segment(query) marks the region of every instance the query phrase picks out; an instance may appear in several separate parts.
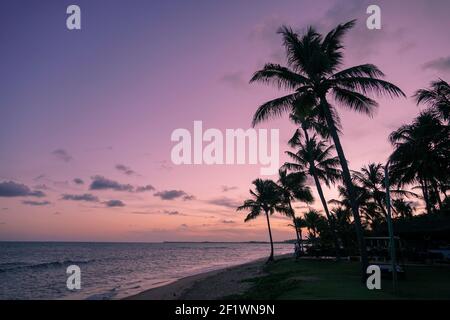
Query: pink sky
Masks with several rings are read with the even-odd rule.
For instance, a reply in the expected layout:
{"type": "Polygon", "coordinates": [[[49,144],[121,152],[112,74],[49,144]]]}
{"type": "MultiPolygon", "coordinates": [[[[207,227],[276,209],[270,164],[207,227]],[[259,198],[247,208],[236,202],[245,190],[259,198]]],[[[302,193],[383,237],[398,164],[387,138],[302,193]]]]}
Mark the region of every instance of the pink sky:
{"type": "MultiPolygon", "coordinates": [[[[216,241],[267,240],[265,219],[243,224],[244,214],[235,212],[235,206],[247,198],[251,182],[259,176],[259,166],[174,166],[170,159],[172,131],[178,128],[192,129],[194,120],[202,120],[205,128],[249,128],[253,113],[260,104],[284,93],[262,85],[248,85],[251,75],[266,62],[284,63],[280,37],[275,33],[278,27],[285,23],[300,30],[311,24],[325,32],[339,23],[358,18],[358,25],[346,37],[346,66],[373,62],[409,96],[438,77],[450,80],[450,44],[448,40],[450,1],[259,1],[253,0],[217,2],[201,1],[134,2],[110,1],[106,12],[102,1],[78,1],[83,13],[83,30],[74,32],[65,30],[65,2],[44,0],[40,5],[17,1],[8,1],[0,7],[0,19],[5,26],[0,29],[0,39],[5,48],[0,61],[0,83],[3,89],[0,98],[0,182],[11,181],[26,185],[32,190],[42,189],[46,196],[0,197],[0,240],[153,241],[175,240],[216,241]],[[143,192],[88,190],[93,177],[98,175],[125,185],[139,186],[152,185],[156,190],[143,192]],[[367,4],[379,4],[382,11],[382,30],[365,29],[367,4]],[[180,190],[195,199],[184,200],[183,196],[165,201],[156,195],[168,190],[180,190]],[[62,200],[64,194],[75,195],[90,194],[98,198],[97,202],[62,200]],[[124,207],[107,207],[105,201],[121,200],[124,207]],[[120,164],[132,169],[128,174],[115,168],[120,164]],[[37,201],[44,205],[32,205],[23,201],[37,201]],[[85,184],[75,184],[74,178],[82,179],[85,184]]],[[[370,162],[384,162],[392,150],[387,140],[388,133],[417,116],[420,109],[410,99],[380,100],[380,108],[373,119],[340,109],[344,127],[342,141],[351,169],[357,169],[370,162]]],[[[280,128],[280,152],[287,150],[286,141],[295,130],[286,117],[265,123],[261,128],[280,128]]],[[[294,235],[286,219],[274,215],[272,220],[275,240],[292,239],[294,235]]],[[[335,190],[326,190],[327,200],[337,196],[335,190]]]]}

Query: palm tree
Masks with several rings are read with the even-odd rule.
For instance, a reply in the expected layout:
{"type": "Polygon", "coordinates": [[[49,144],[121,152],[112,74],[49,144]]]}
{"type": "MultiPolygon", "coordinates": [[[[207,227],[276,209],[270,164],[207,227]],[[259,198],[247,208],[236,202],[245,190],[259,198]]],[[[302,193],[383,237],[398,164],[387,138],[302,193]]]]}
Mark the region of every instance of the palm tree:
{"type": "MultiPolygon", "coordinates": [[[[385,183],[385,178],[383,165],[380,163],[370,163],[370,164],[361,168],[359,172],[357,171],[352,172],[353,181],[360,187],[366,191],[366,195],[378,208],[385,218],[387,215],[387,211],[385,207],[386,192],[385,183]]],[[[417,196],[414,193],[399,189],[390,189],[390,193],[394,196],[417,196]]]]}
{"type": "Polygon", "coordinates": [[[293,220],[293,225],[289,225],[293,227],[294,227],[296,232],[298,236],[299,242],[298,241],[299,245],[300,251],[303,252],[302,245],[302,228],[306,228],[307,227],[306,222],[302,217],[295,217],[293,220]]]}
{"type": "Polygon", "coordinates": [[[398,199],[394,199],[393,202],[393,207],[395,212],[399,217],[404,218],[411,219],[415,210],[415,208],[412,204],[411,202],[407,202],[403,199],[402,198],[398,199]]]}
{"type": "MultiPolygon", "coordinates": [[[[374,212],[373,207],[369,203],[370,198],[368,192],[363,188],[355,184],[354,187],[356,198],[356,202],[358,207],[361,212],[362,210],[363,217],[367,221],[373,221],[379,217],[373,216],[374,212]]],[[[328,201],[328,204],[336,205],[341,209],[347,212],[352,212],[352,208],[349,194],[345,186],[338,186],[339,199],[332,199],[328,201]]]]}
{"type": "MultiPolygon", "coordinates": [[[[288,174],[286,170],[279,169],[279,173],[278,186],[284,202],[286,203],[289,209],[289,215],[293,220],[294,227],[296,224],[296,219],[295,212],[292,206],[292,201],[298,200],[307,203],[312,203],[314,199],[313,198],[311,191],[309,187],[305,185],[306,179],[306,175],[302,172],[296,172],[288,174]]],[[[295,227],[297,240],[300,248],[301,246],[301,240],[298,229],[295,227]]]]}
{"type": "Polygon", "coordinates": [[[418,105],[422,103],[429,106],[433,112],[435,112],[442,120],[448,121],[450,117],[450,85],[445,81],[441,79],[432,82],[429,89],[421,89],[417,91],[414,96],[418,105]]]}
{"type": "Polygon", "coordinates": [[[309,233],[309,237],[313,239],[317,238],[321,228],[321,224],[323,223],[323,217],[318,211],[314,209],[310,209],[309,211],[304,214],[304,217],[305,225],[309,233]]]}
{"type": "Polygon", "coordinates": [[[427,213],[431,213],[432,209],[432,193],[442,209],[442,203],[439,192],[439,184],[445,197],[449,178],[450,164],[448,160],[450,156],[450,148],[449,127],[442,124],[439,118],[432,112],[422,112],[412,124],[404,125],[392,133],[389,138],[391,143],[394,147],[394,151],[390,157],[392,180],[400,186],[408,184],[419,183],[426,206],[427,213]]]}
{"type": "Polygon", "coordinates": [[[251,82],[269,82],[293,92],[265,103],[258,108],[253,119],[253,126],[270,118],[279,116],[285,112],[294,113],[296,109],[304,109],[319,108],[324,115],[329,132],[332,138],[341,163],[344,183],[349,192],[361,257],[362,265],[362,280],[366,278],[366,270],[368,263],[362,228],[354,189],[350,173],[333,116],[334,108],[329,102],[330,94],[337,103],[352,110],[369,115],[372,115],[378,103],[368,96],[372,94],[385,94],[391,97],[406,96],[397,86],[381,79],[384,75],[375,65],[367,64],[355,66],[339,71],[342,65],[343,55],[342,37],[355,25],[355,20],[339,25],[324,37],[318,33],[313,27],[309,27],[305,34],[300,37],[291,28],[284,26],[279,31],[283,38],[287,56],[287,67],[271,63],[267,64],[253,75],[251,82]]]}
{"type": "Polygon", "coordinates": [[[271,180],[256,179],[252,182],[255,187],[255,191],[251,190],[249,191],[253,198],[245,200],[243,204],[237,208],[237,211],[246,210],[250,211],[244,221],[246,222],[255,219],[262,213],[264,213],[266,217],[270,241],[271,252],[267,262],[274,261],[274,254],[273,241],[270,223],[269,215],[273,214],[276,211],[286,213],[290,212],[289,210],[282,201],[282,195],[280,194],[280,190],[276,183],[271,180]]]}
{"type": "Polygon", "coordinates": [[[305,130],[306,139],[305,143],[302,142],[298,133],[297,132],[289,142],[292,147],[300,147],[296,154],[287,150],[286,154],[294,161],[293,163],[287,162],[284,165],[285,168],[299,172],[307,171],[313,178],[331,230],[335,247],[337,260],[339,258],[339,241],[337,235],[334,217],[330,214],[321,184],[321,182],[329,187],[341,178],[341,171],[337,168],[339,165],[339,158],[331,155],[334,148],[333,146],[327,146],[324,141],[317,141],[314,135],[311,139],[307,135],[307,131],[305,130]]]}

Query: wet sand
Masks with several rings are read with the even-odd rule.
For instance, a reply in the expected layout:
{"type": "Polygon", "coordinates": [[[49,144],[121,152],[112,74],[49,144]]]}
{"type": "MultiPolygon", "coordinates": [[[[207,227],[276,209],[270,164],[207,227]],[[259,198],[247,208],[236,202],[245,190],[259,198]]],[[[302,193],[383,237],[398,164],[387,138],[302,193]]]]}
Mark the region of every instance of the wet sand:
{"type": "MultiPolygon", "coordinates": [[[[251,287],[251,283],[243,280],[259,277],[264,275],[263,268],[267,259],[266,258],[239,265],[189,276],[163,286],[150,289],[126,298],[128,300],[216,300],[230,295],[241,294],[251,287]]],[[[292,256],[290,253],[289,255],[277,256],[276,258],[292,256]]]]}

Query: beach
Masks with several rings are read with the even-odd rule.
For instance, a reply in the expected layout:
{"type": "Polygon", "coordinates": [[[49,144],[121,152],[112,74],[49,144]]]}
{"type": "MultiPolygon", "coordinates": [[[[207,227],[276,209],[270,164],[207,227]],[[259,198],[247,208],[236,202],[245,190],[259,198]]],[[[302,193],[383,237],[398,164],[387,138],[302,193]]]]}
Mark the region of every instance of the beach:
{"type": "MultiPolygon", "coordinates": [[[[127,300],[212,300],[219,299],[237,294],[241,294],[251,287],[251,283],[244,280],[264,276],[263,268],[267,258],[262,258],[251,262],[221,269],[202,273],[186,277],[160,287],[153,288],[125,298],[127,300]]],[[[277,259],[290,256],[290,254],[277,256],[277,259]]]]}
{"type": "MultiPolygon", "coordinates": [[[[32,243],[22,242],[2,242],[0,246],[0,252],[4,253],[0,258],[0,282],[3,290],[0,290],[0,299],[80,299],[95,300],[122,299],[136,295],[146,290],[177,282],[181,279],[193,277],[197,279],[198,275],[213,274],[219,270],[253,262],[259,259],[266,260],[269,253],[268,244],[264,243],[102,243],[36,242],[32,243]],[[66,286],[66,269],[71,265],[77,265],[81,271],[81,290],[68,290],[66,286]]],[[[293,252],[292,244],[275,243],[275,252],[280,255],[293,252]]],[[[182,284],[189,281],[183,280],[182,284]]]]}

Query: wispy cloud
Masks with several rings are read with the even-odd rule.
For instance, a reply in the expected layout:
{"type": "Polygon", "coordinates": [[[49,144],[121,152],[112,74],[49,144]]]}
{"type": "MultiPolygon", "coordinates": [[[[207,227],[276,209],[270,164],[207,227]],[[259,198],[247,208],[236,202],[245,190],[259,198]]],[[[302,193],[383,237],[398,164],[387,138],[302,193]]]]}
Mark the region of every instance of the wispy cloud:
{"type": "Polygon", "coordinates": [[[92,190],[105,190],[126,191],[133,191],[134,187],[132,185],[128,184],[122,184],[113,180],[105,178],[105,177],[97,175],[97,176],[92,177],[92,182],[89,189],[92,190]]]}
{"type": "Polygon", "coordinates": [[[27,186],[25,184],[17,183],[13,181],[5,181],[0,183],[0,197],[21,197],[25,196],[40,197],[44,197],[45,195],[42,191],[38,190],[32,190],[27,186]]]}
{"type": "Polygon", "coordinates": [[[133,175],[137,175],[137,173],[129,167],[125,165],[121,164],[119,164],[115,166],[116,169],[124,174],[129,176],[133,175]]]}
{"type": "Polygon", "coordinates": [[[52,150],[52,155],[56,157],[58,159],[64,162],[69,162],[74,159],[73,158],[65,149],[57,149],[53,151],[52,150]]]}
{"type": "Polygon", "coordinates": [[[77,195],[73,194],[63,194],[61,199],[64,200],[80,201],[93,202],[97,202],[99,201],[98,197],[95,196],[91,194],[86,193],[84,194],[77,195]]]}
{"type": "Polygon", "coordinates": [[[135,192],[141,192],[152,191],[156,189],[151,185],[147,185],[145,186],[140,186],[136,187],[135,192]]]}
{"type": "Polygon", "coordinates": [[[177,210],[159,210],[157,211],[133,211],[132,214],[149,215],[159,215],[178,216],[189,216],[177,210]]]}
{"type": "Polygon", "coordinates": [[[51,202],[47,201],[32,201],[26,200],[21,202],[24,203],[22,204],[33,206],[45,206],[51,204],[51,202]]]}
{"type": "Polygon", "coordinates": [[[99,175],[98,175],[91,178],[92,180],[91,184],[89,188],[91,190],[112,190],[116,191],[137,192],[139,193],[142,192],[152,191],[156,189],[151,185],[139,186],[136,187],[130,184],[124,184],[111,179],[109,179],[99,175]]]}
{"type": "Polygon", "coordinates": [[[84,181],[80,178],[74,178],[73,181],[75,184],[80,185],[84,184],[84,181]]]}
{"type": "Polygon", "coordinates": [[[207,203],[211,204],[228,208],[232,209],[236,209],[237,207],[241,205],[242,204],[238,201],[227,197],[222,197],[220,198],[215,198],[207,201],[207,203]]]}
{"type": "Polygon", "coordinates": [[[246,78],[250,78],[249,76],[247,77],[242,73],[244,72],[237,71],[235,72],[231,72],[223,75],[219,80],[220,82],[228,85],[232,87],[232,88],[239,89],[247,88],[249,86],[248,81],[246,78]]]}
{"type": "Polygon", "coordinates": [[[110,201],[105,201],[104,204],[108,207],[123,207],[125,206],[125,202],[124,204],[121,200],[108,200],[110,201]]]}
{"type": "Polygon", "coordinates": [[[182,198],[184,200],[192,200],[196,198],[192,195],[187,194],[185,191],[181,190],[163,190],[165,191],[160,191],[155,193],[154,196],[161,198],[163,200],[174,200],[180,198],[182,198]]]}
{"type": "Polygon", "coordinates": [[[432,60],[428,62],[423,65],[423,69],[432,69],[438,71],[450,70],[450,56],[446,57],[442,57],[432,60]]]}
{"type": "Polygon", "coordinates": [[[222,185],[221,188],[222,191],[224,192],[233,191],[231,190],[236,190],[239,188],[235,186],[230,186],[222,185]]]}
{"type": "Polygon", "coordinates": [[[222,220],[221,223],[226,224],[232,224],[237,223],[233,220],[222,220]]]}

